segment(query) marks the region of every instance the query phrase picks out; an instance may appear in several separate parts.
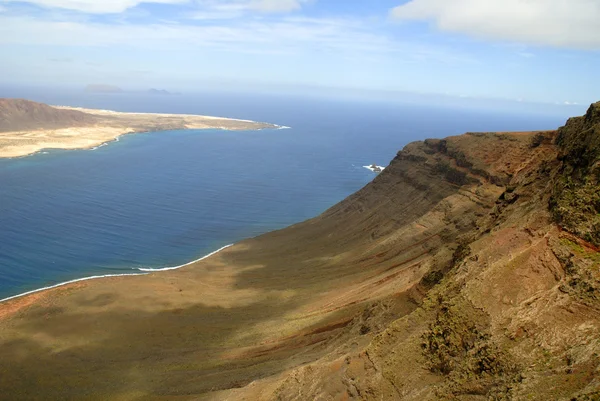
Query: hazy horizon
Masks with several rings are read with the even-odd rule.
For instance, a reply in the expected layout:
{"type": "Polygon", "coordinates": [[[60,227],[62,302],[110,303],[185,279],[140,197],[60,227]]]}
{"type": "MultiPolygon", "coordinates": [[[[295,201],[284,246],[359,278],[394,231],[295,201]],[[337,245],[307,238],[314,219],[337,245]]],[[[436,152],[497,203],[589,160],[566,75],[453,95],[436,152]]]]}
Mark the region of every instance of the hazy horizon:
{"type": "Polygon", "coordinates": [[[558,116],[564,119],[585,113],[590,104],[549,103],[496,98],[478,98],[445,94],[374,90],[362,90],[351,88],[286,86],[247,86],[208,87],[204,90],[187,90],[183,88],[158,85],[145,87],[135,86],[115,86],[122,92],[86,92],[87,85],[45,85],[0,85],[0,97],[21,98],[57,105],[84,106],[79,100],[89,98],[100,97],[111,98],[142,97],[159,100],[164,103],[211,96],[227,97],[244,96],[299,98],[312,98],[316,100],[346,101],[371,103],[416,105],[454,109],[492,111],[500,113],[535,114],[558,116]],[[150,93],[151,89],[168,91],[167,95],[150,93]],[[73,101],[63,104],[57,99],[64,99],[66,95],[73,101]]]}
{"type": "Polygon", "coordinates": [[[115,0],[100,2],[82,0],[0,0],[0,85],[14,85],[82,87],[89,84],[108,84],[135,90],[154,88],[191,93],[205,90],[314,93],[319,92],[371,96],[375,93],[405,94],[550,104],[587,105],[598,100],[597,88],[588,81],[600,67],[600,4],[585,0],[564,1],[560,0],[503,1],[489,0],[380,0],[367,3],[317,0],[115,0]]]}

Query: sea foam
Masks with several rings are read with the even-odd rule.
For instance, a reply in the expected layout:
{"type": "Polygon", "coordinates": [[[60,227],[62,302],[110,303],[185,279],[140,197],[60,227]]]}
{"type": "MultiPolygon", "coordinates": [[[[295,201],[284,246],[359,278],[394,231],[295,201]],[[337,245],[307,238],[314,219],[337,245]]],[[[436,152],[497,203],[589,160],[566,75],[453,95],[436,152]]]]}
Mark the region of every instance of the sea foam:
{"type": "Polygon", "coordinates": [[[142,273],[114,274],[93,276],[72,280],[54,285],[41,288],[6,298],[0,300],[0,303],[47,290],[53,289],[70,284],[85,281],[104,278],[148,275],[152,272],[156,272],[174,270],[190,265],[208,258],[233,245],[232,243],[198,259],[180,266],[154,269],[146,268],[137,268],[135,269],[144,272],[142,273]]]}
{"type": "Polygon", "coordinates": [[[96,150],[100,148],[108,145],[113,142],[119,142],[120,140],[121,135],[114,138],[114,139],[103,143],[99,145],[89,149],[90,150],[96,150]]]}
{"type": "MultiPolygon", "coordinates": [[[[362,166],[365,168],[370,170],[374,172],[376,172],[376,169],[371,166],[362,166]]],[[[385,167],[379,166],[375,166],[378,168],[382,171],[385,170],[385,167]]]]}
{"type": "Polygon", "coordinates": [[[225,249],[230,247],[234,245],[232,244],[223,247],[211,253],[191,262],[179,266],[162,268],[139,268],[135,269],[144,272],[156,272],[174,270],[182,268],[193,264],[208,258],[220,252],[225,249]]]}

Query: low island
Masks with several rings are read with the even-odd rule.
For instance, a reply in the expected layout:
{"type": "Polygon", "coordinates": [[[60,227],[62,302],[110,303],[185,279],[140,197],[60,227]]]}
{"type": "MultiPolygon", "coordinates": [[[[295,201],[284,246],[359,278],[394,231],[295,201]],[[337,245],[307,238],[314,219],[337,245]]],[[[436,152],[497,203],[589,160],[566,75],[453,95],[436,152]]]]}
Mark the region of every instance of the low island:
{"type": "Polygon", "coordinates": [[[277,125],[244,120],[196,115],[176,114],[130,113],[58,106],[53,106],[21,99],[0,99],[0,158],[20,157],[30,155],[45,149],[84,149],[93,148],[116,139],[125,134],[132,133],[186,129],[253,130],[279,128],[277,125]]]}

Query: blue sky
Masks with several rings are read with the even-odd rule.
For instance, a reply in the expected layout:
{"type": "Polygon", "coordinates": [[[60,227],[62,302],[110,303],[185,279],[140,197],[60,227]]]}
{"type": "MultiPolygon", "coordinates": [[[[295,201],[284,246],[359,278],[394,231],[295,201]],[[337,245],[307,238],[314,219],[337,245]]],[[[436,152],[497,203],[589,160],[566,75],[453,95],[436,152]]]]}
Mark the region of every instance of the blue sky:
{"type": "Polygon", "coordinates": [[[188,92],[211,88],[288,88],[315,87],[401,91],[481,98],[497,98],[540,102],[586,104],[600,99],[600,0],[594,0],[164,0],[32,0],[28,1],[0,0],[0,84],[17,84],[84,86],[91,83],[113,84],[129,89],[156,87],[188,92]]]}

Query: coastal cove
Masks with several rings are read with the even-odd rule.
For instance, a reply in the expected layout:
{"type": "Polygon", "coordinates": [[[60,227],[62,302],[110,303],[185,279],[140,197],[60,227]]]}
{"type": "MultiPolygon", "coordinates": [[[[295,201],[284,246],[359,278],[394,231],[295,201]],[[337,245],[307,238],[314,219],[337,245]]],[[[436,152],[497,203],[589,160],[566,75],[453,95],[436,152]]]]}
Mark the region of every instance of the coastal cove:
{"type": "MultiPolygon", "coordinates": [[[[544,118],[493,116],[476,113],[338,102],[322,107],[306,100],[288,99],[277,104],[265,102],[261,109],[221,104],[212,110],[181,108],[182,113],[198,112],[274,122],[294,128],[286,130],[232,131],[212,130],[178,130],[126,136],[91,150],[49,150],[24,158],[0,160],[0,271],[3,279],[0,285],[0,299],[67,281],[89,276],[140,273],[139,269],[159,269],[169,266],[180,266],[232,243],[305,220],[317,215],[371,181],[376,175],[362,167],[374,163],[385,166],[406,143],[414,140],[460,133],[467,130],[513,130],[554,127],[561,118],[544,118]],[[429,113],[436,113],[437,118],[423,119],[429,113]]],[[[116,108],[109,97],[96,99],[85,107],[116,108]]],[[[135,106],[156,112],[160,105],[139,105],[135,106]]]]}

